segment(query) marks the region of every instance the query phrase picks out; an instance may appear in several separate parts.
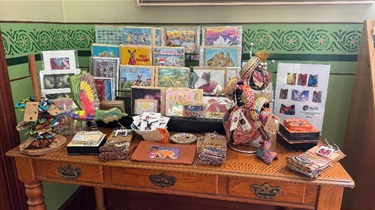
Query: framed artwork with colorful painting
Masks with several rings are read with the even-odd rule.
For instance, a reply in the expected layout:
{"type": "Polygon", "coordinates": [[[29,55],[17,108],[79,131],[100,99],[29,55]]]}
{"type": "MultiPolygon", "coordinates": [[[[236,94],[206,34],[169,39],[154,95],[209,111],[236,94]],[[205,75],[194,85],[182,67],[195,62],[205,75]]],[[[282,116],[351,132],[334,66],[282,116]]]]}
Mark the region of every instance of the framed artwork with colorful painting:
{"type": "Polygon", "coordinates": [[[152,47],[146,46],[123,45],[120,45],[121,64],[124,65],[135,65],[152,66],[152,47]]]}
{"type": "Polygon", "coordinates": [[[155,86],[160,87],[168,87],[185,88],[189,88],[190,86],[190,68],[186,67],[164,67],[158,66],[157,68],[156,66],[155,86]]]}
{"type": "Polygon", "coordinates": [[[134,114],[139,115],[143,113],[144,112],[157,112],[158,101],[155,99],[135,99],[134,110],[134,114]]]}
{"type": "Polygon", "coordinates": [[[241,47],[237,46],[222,47],[208,46],[202,46],[200,50],[200,66],[213,67],[240,67],[241,65],[241,47]]]}
{"type": "Polygon", "coordinates": [[[108,101],[115,100],[115,83],[114,78],[98,77],[93,77],[94,79],[97,92],[99,100],[102,101],[108,101]]]}
{"type": "Polygon", "coordinates": [[[92,44],[91,53],[92,57],[120,57],[120,52],[119,47],[118,45],[100,44],[94,43],[92,44]]]}
{"type": "Polygon", "coordinates": [[[80,73],[80,69],[75,69],[73,70],[57,70],[41,71],[39,72],[41,93],[44,95],[48,94],[61,93],[70,93],[70,86],[68,78],[71,76],[76,75],[80,73]]]}
{"type": "Polygon", "coordinates": [[[153,27],[131,27],[127,26],[122,28],[122,44],[127,45],[149,46],[153,46],[155,37],[155,28],[153,27]]]}
{"type": "Polygon", "coordinates": [[[193,88],[198,89],[202,89],[204,95],[215,95],[223,89],[225,85],[225,78],[226,68],[206,67],[194,67],[193,70],[193,80],[192,82],[193,88]]]}
{"type": "Polygon", "coordinates": [[[77,51],[75,50],[57,50],[55,51],[42,51],[41,54],[42,61],[43,66],[43,70],[60,70],[77,69],[78,67],[77,51]]]}
{"type": "Polygon", "coordinates": [[[93,77],[100,77],[113,78],[115,82],[115,87],[117,90],[117,80],[119,69],[120,64],[119,63],[119,58],[103,57],[92,57],[91,60],[91,68],[90,66],[91,71],[90,71],[93,77]]]}
{"type": "Polygon", "coordinates": [[[223,46],[242,46],[242,26],[224,26],[220,27],[202,27],[202,45],[223,46]]]}

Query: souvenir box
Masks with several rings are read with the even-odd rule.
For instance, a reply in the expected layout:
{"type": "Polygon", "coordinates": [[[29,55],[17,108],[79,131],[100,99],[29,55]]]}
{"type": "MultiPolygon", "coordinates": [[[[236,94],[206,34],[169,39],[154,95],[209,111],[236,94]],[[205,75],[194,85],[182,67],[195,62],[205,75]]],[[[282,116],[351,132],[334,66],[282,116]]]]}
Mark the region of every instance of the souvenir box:
{"type": "Polygon", "coordinates": [[[283,134],[289,141],[293,141],[308,140],[318,140],[320,137],[320,133],[318,130],[314,129],[310,132],[292,132],[282,124],[279,124],[279,132],[283,134]]]}
{"type": "Polygon", "coordinates": [[[67,154],[70,155],[97,155],[100,153],[99,149],[106,141],[106,134],[101,133],[97,134],[90,134],[86,135],[85,133],[91,132],[92,131],[84,132],[86,131],[82,131],[78,133],[73,137],[72,141],[69,142],[67,146],[67,154]],[[81,136],[82,137],[77,137],[77,136],[81,136]]]}
{"type": "Polygon", "coordinates": [[[277,132],[276,139],[283,147],[290,151],[305,151],[317,145],[319,140],[307,140],[295,141],[291,141],[287,138],[280,132],[277,132]]]}

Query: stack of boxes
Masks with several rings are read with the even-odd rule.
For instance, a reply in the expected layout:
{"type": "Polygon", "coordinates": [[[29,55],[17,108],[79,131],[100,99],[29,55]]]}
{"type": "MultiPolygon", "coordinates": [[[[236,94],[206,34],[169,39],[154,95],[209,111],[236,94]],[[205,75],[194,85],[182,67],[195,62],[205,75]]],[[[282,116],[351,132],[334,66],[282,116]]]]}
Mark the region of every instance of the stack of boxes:
{"type": "Polygon", "coordinates": [[[317,145],[320,137],[320,132],[308,121],[304,119],[285,119],[284,122],[279,125],[279,130],[277,133],[277,142],[278,142],[289,151],[305,151],[317,145]]]}

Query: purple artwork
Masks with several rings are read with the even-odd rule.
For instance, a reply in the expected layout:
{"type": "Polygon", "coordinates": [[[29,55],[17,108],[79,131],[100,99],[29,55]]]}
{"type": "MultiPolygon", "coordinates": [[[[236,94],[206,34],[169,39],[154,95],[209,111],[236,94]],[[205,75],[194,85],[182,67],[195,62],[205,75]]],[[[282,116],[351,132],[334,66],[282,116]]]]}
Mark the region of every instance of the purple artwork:
{"type": "Polygon", "coordinates": [[[242,27],[238,26],[234,26],[236,27],[208,27],[204,28],[204,45],[224,46],[237,45],[241,45],[242,43],[242,27]]]}

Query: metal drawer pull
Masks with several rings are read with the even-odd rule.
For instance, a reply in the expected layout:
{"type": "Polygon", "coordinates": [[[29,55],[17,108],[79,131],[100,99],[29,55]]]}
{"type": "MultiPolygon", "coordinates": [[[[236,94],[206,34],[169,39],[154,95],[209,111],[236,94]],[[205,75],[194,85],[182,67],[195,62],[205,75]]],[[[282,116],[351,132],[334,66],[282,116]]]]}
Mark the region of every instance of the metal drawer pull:
{"type": "Polygon", "coordinates": [[[58,169],[60,176],[65,179],[74,179],[80,176],[82,173],[80,168],[73,168],[73,166],[72,165],[69,165],[65,166],[60,166],[58,169]]]}
{"type": "Polygon", "coordinates": [[[277,186],[274,187],[267,183],[265,183],[261,185],[254,184],[250,186],[251,189],[254,194],[260,198],[265,199],[272,199],[276,197],[281,191],[281,187],[277,186]]]}
{"type": "Polygon", "coordinates": [[[177,180],[175,176],[167,176],[166,174],[162,173],[158,175],[152,174],[149,177],[150,181],[157,186],[164,187],[168,187],[173,186],[176,182],[177,180]]]}

